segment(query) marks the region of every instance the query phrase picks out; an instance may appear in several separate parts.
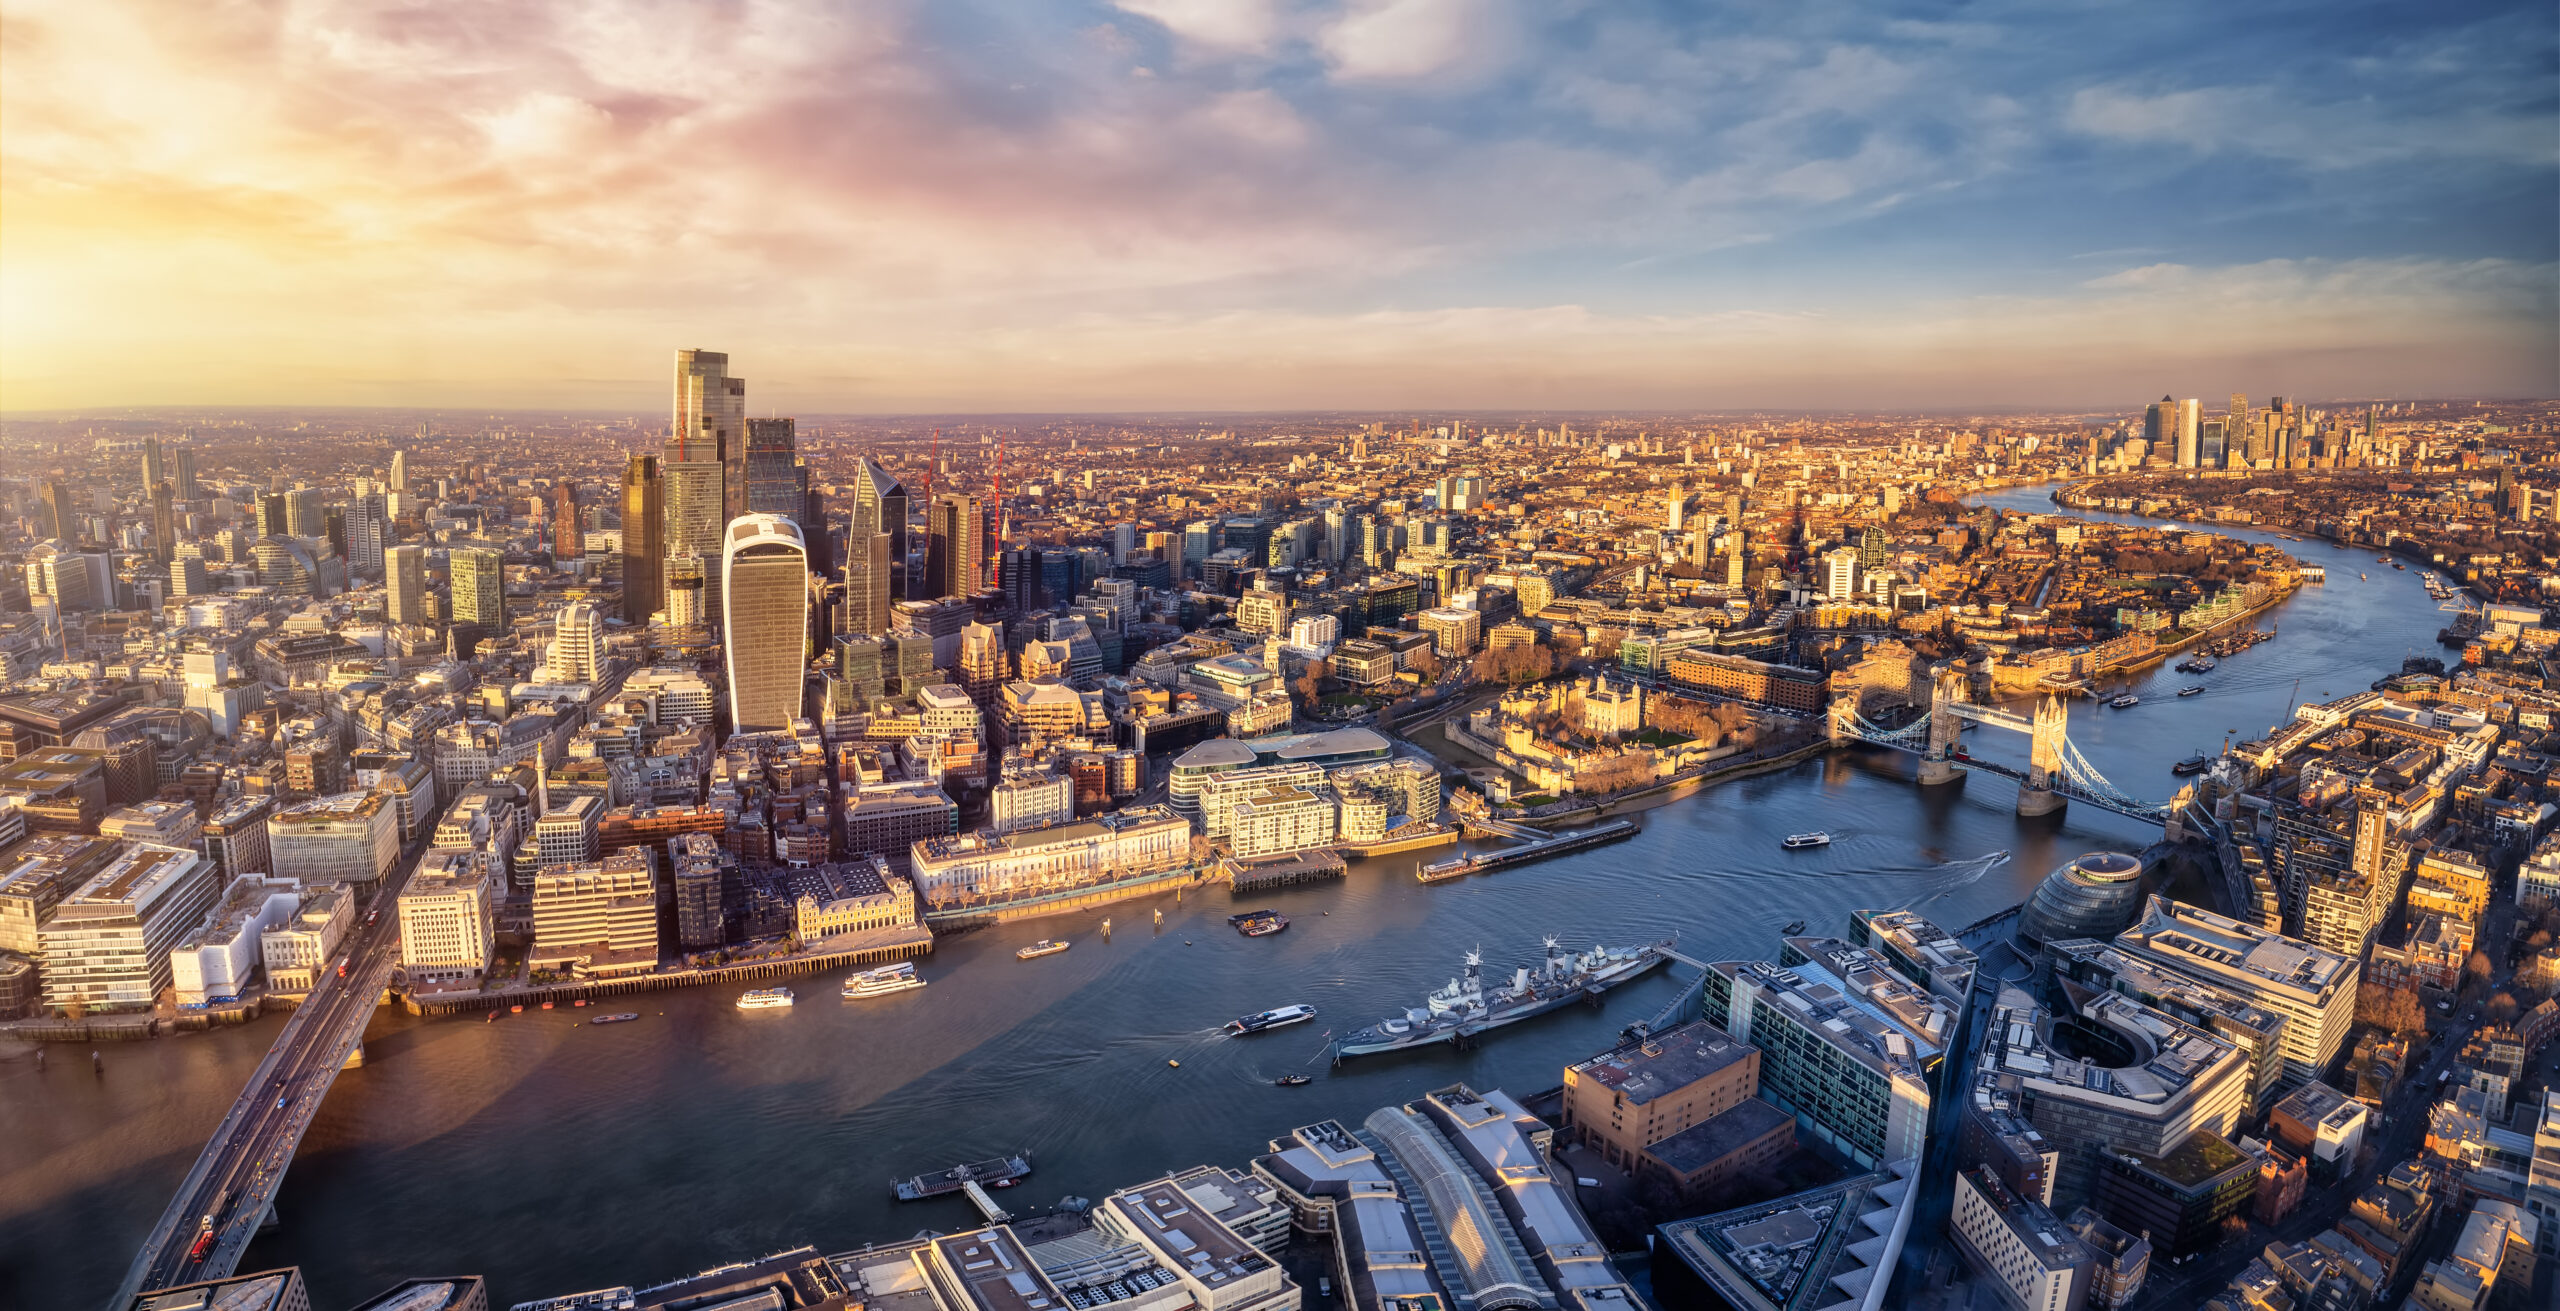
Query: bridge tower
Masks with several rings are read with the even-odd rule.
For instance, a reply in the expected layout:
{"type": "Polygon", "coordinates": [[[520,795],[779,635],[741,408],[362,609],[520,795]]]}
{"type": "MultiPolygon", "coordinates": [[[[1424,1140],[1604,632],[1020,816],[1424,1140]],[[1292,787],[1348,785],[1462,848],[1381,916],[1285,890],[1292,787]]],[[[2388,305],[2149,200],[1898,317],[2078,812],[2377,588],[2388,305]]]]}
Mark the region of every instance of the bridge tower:
{"type": "Polygon", "coordinates": [[[1942,664],[1933,668],[1930,728],[1927,749],[1919,766],[1918,782],[1925,787],[1962,781],[1963,771],[1947,757],[1960,748],[1962,721],[1951,708],[1965,699],[1966,675],[1951,665],[1942,664]]]}
{"type": "Polygon", "coordinates": [[[2028,779],[2020,782],[2016,807],[2019,816],[2038,816],[2060,812],[2066,804],[2065,798],[2053,790],[2052,783],[2064,773],[2063,744],[2067,728],[2067,703],[2058,695],[2047,693],[2039,700],[2034,717],[2028,779]]]}
{"type": "Polygon", "coordinates": [[[1857,739],[1855,723],[1858,716],[1861,697],[1857,688],[1836,696],[1828,703],[1826,716],[1829,741],[1835,747],[1857,739]]]}

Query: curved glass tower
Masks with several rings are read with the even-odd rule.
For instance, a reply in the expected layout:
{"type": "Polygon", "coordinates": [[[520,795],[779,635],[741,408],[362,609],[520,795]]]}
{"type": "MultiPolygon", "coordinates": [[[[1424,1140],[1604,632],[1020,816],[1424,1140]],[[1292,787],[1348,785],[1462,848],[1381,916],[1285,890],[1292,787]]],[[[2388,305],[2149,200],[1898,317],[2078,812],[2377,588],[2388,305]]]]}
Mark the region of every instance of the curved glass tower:
{"type": "Polygon", "coordinates": [[[802,714],[802,694],[810,607],[807,546],[795,521],[780,515],[761,513],[741,516],[725,529],[722,562],[723,637],[734,732],[784,730],[802,714]]]}

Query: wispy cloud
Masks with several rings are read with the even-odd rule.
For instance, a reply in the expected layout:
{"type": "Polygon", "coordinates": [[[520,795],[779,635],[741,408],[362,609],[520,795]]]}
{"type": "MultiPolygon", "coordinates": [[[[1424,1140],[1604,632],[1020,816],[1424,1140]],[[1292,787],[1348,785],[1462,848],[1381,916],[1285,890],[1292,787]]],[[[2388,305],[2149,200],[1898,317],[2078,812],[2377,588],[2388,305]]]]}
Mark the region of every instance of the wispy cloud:
{"type": "MultiPolygon", "coordinates": [[[[727,344],[766,378],[855,379],[805,393],[819,406],[1110,404],[1308,403],[1386,393],[1386,361],[1413,403],[1485,402],[1536,377],[1584,399],[1786,391],[1786,377],[1938,386],[1899,362],[1926,356],[1951,384],[2059,386],[2058,361],[2104,364],[2122,332],[2094,309],[2175,281],[2188,304],[2248,275],[2316,317],[2241,313],[2145,347],[2161,368],[2202,368],[2217,350],[2275,359],[2311,340],[2392,342],[2384,368],[2417,390],[2479,375],[2348,299],[2371,294],[2429,322],[2488,324],[2531,346],[2556,255],[2552,119],[2547,6],[2447,18],[2405,12],[2391,32],[2301,22],[2181,49],[2158,34],[2206,31],[2201,3],[2079,13],[1985,5],[1948,24],[1823,3],[1756,12],[1427,0],[1301,0],[637,4],[624,0],[310,0],[288,7],[0,0],[0,406],[120,399],[290,399],[307,391],[424,400],[526,396],[557,378],[627,378],[642,399],[670,342],[727,344]],[[2006,336],[1972,318],[1992,305],[2040,328],[2006,336]],[[2094,260],[2193,270],[2088,276],[2094,260]],[[1930,343],[1990,351],[1966,365],[1930,343]]],[[[2489,344],[2513,391],[2559,386],[2549,360],[2489,344]]]]}

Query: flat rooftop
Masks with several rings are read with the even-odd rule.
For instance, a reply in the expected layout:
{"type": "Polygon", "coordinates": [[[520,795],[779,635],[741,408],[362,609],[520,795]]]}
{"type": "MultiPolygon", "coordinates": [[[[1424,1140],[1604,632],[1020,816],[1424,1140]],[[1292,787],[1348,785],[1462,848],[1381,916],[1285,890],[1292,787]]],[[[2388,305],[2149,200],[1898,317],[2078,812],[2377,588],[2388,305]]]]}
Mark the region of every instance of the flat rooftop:
{"type": "Polygon", "coordinates": [[[2307,995],[2324,996],[2355,970],[2353,960],[2310,944],[2153,894],[2141,919],[2117,941],[2168,958],[2193,962],[2211,971],[2231,975],[2247,975],[2276,988],[2307,995]]]}
{"type": "Polygon", "coordinates": [[[1681,1025],[1653,1036],[1640,1046],[1624,1047],[1589,1059],[1571,1067],[1575,1075],[1592,1080],[1624,1096],[1628,1102],[1640,1105],[1680,1090],[1749,1058],[1757,1050],[1732,1038],[1713,1026],[1702,1021],[1681,1025]]]}
{"type": "Polygon", "coordinates": [[[1650,1145],[1645,1152],[1684,1175],[1706,1166],[1783,1128],[1791,1130],[1795,1117],[1770,1102],[1750,1097],[1721,1113],[1650,1145]]]}
{"type": "Polygon", "coordinates": [[[169,883],[186,875],[207,859],[196,851],[140,843],[118,842],[119,849],[87,883],[63,898],[57,915],[81,907],[135,908],[154,899],[169,883]]]}
{"type": "Polygon", "coordinates": [[[1065,1305],[1064,1295],[1032,1261],[1009,1229],[1001,1226],[934,1239],[932,1245],[940,1262],[957,1280],[979,1311],[1055,1311],[1065,1305]]]}

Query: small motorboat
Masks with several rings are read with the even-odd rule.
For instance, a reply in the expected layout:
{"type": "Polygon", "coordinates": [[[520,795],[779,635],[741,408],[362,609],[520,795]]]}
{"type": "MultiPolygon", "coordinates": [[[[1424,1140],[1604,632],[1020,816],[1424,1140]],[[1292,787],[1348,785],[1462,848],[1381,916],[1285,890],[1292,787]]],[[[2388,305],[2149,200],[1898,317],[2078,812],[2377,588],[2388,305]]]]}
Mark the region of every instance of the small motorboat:
{"type": "Polygon", "coordinates": [[[495,1023],[499,1017],[497,1012],[493,1011],[487,1015],[485,1023],[495,1023]]]}
{"type": "Polygon", "coordinates": [[[1018,959],[1030,960],[1067,951],[1071,945],[1070,941],[1044,939],[1030,946],[1020,949],[1015,953],[1018,959]]]}
{"type": "Polygon", "coordinates": [[[2210,768],[2213,762],[2212,757],[2200,752],[2175,763],[2172,767],[2173,774],[2180,776],[2189,776],[2201,773],[2210,768]]]}
{"type": "Polygon", "coordinates": [[[1807,922],[1800,920],[1795,920],[1786,925],[1782,930],[1783,935],[1791,936],[1803,933],[1807,927],[1807,922]]]}
{"type": "Polygon", "coordinates": [[[524,1008],[522,1004],[515,1004],[510,1006],[510,1013],[522,1013],[524,1008]]]}
{"type": "Polygon", "coordinates": [[[1274,1080],[1275,1086],[1288,1087],[1304,1086],[1312,1081],[1310,1076],[1302,1074],[1291,1074],[1282,1076],[1274,1080]]]}
{"type": "Polygon", "coordinates": [[[1825,831],[1792,834],[1782,840],[1782,849],[1793,850],[1826,847],[1832,842],[1831,836],[1825,831]]]}
{"type": "Polygon", "coordinates": [[[2140,704],[2140,698],[2134,694],[2126,693],[2111,699],[2108,703],[2112,708],[2121,709],[2128,709],[2140,704]]]}
{"type": "Polygon", "coordinates": [[[1169,1068],[1180,1068],[1179,1060],[1169,1059],[1167,1063],[1169,1068]]]}
{"type": "Polygon", "coordinates": [[[2201,694],[2206,690],[2202,685],[2194,685],[2181,688],[2176,695],[2180,697],[2186,697],[2201,694]]]}

